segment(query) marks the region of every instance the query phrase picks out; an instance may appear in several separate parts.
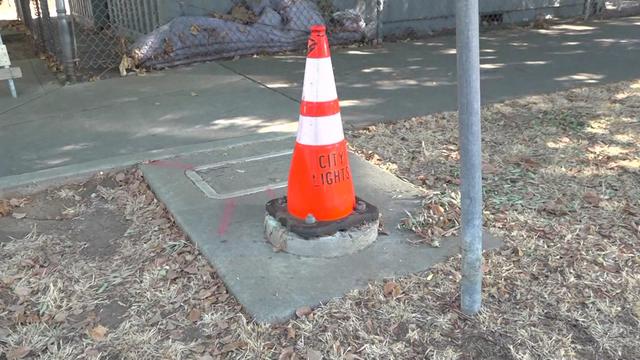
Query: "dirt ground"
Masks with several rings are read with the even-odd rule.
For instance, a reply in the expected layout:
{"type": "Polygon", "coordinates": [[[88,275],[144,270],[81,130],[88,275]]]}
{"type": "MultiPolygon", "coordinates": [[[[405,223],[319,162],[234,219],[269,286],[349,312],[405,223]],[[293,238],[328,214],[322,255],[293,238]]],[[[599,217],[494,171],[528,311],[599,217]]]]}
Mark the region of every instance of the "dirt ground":
{"type": "MultiPolygon", "coordinates": [[[[0,207],[0,359],[215,359],[219,358],[330,359],[639,359],[640,349],[640,80],[508,101],[483,109],[485,205],[485,227],[506,241],[503,248],[485,253],[484,304],[480,316],[471,319],[458,312],[459,256],[419,274],[372,284],[316,309],[300,309],[298,317],[285,324],[271,326],[252,323],[216,275],[215,271],[187,240],[149,190],[138,170],[97,176],[83,185],[69,185],[31,196],[3,200],[0,207]]],[[[402,225],[425,236],[416,246],[437,246],[458,232],[459,205],[456,113],[442,113],[348,133],[353,149],[376,164],[427,190],[422,212],[409,215],[402,225]]]]}

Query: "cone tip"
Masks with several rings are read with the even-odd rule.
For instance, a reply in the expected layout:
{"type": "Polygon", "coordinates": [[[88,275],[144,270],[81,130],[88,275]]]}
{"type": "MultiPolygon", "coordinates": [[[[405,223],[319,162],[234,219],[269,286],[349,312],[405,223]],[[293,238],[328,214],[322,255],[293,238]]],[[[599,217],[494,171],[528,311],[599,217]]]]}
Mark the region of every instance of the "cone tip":
{"type": "Polygon", "coordinates": [[[317,25],[312,25],[310,28],[312,34],[316,33],[326,33],[326,29],[325,25],[319,24],[315,24],[317,25]]]}

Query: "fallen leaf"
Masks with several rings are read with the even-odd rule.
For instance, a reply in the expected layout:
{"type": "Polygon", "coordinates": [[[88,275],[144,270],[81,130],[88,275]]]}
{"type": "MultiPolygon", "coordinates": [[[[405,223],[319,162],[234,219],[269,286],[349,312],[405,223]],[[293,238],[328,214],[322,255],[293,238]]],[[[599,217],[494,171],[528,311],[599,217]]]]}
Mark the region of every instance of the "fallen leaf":
{"type": "Polygon", "coordinates": [[[85,358],[98,358],[100,354],[100,353],[97,349],[93,348],[89,348],[84,351],[85,358]]]}
{"type": "Polygon", "coordinates": [[[197,309],[192,309],[189,313],[187,317],[187,319],[191,321],[192,322],[196,322],[200,320],[201,316],[201,311],[197,309]]]}
{"type": "Polygon", "coordinates": [[[295,329],[291,327],[288,327],[287,330],[287,338],[290,339],[295,339],[296,333],[295,329]]]}
{"type": "Polygon", "coordinates": [[[198,273],[198,269],[196,264],[193,264],[184,269],[184,271],[190,274],[194,274],[198,273]]]}
{"type": "Polygon", "coordinates": [[[173,270],[169,270],[169,272],[167,274],[167,278],[170,280],[174,280],[179,277],[179,273],[176,271],[172,269],[173,270]]]}
{"type": "Polygon", "coordinates": [[[22,359],[26,357],[31,351],[31,348],[30,348],[26,346],[22,346],[11,350],[7,353],[7,360],[13,360],[22,359]]]}
{"type": "Polygon", "coordinates": [[[484,162],[483,161],[482,168],[482,173],[485,175],[490,175],[495,174],[499,172],[497,168],[491,164],[484,162]]]}
{"type": "Polygon", "coordinates": [[[559,200],[555,201],[549,202],[544,205],[543,204],[542,210],[552,215],[559,216],[569,215],[569,212],[559,200]]]}
{"type": "Polygon", "coordinates": [[[24,297],[30,295],[31,291],[32,290],[26,287],[19,286],[15,288],[14,289],[14,293],[19,296],[24,297]]]}
{"type": "Polygon", "coordinates": [[[64,312],[60,312],[56,314],[53,319],[56,322],[61,323],[65,321],[67,316],[68,315],[64,312]]]}
{"type": "Polygon", "coordinates": [[[312,349],[307,349],[306,356],[307,360],[322,360],[323,358],[323,357],[322,353],[316,350],[312,349]]]}
{"type": "Polygon", "coordinates": [[[228,335],[221,339],[220,338],[220,342],[224,344],[227,344],[232,342],[234,337],[233,335],[228,335]]]}
{"type": "Polygon", "coordinates": [[[163,318],[160,313],[155,313],[147,322],[147,323],[152,325],[155,324],[159,323],[163,318]]]}
{"type": "Polygon", "coordinates": [[[295,313],[300,318],[301,318],[308,315],[312,313],[312,309],[308,306],[304,306],[299,308],[298,308],[295,313]]]}
{"type": "Polygon", "coordinates": [[[438,216],[443,216],[445,215],[445,211],[440,205],[436,204],[431,204],[430,207],[433,212],[438,216]]]}
{"type": "Polygon", "coordinates": [[[18,198],[13,198],[9,200],[9,204],[14,207],[21,207],[27,202],[27,198],[17,199],[18,198]]]}
{"type": "Polygon", "coordinates": [[[225,330],[225,329],[229,328],[229,323],[226,321],[222,320],[216,323],[217,328],[221,330],[225,330]]]}
{"type": "Polygon", "coordinates": [[[11,285],[17,280],[21,278],[18,276],[5,276],[0,279],[5,285],[11,285]]]}
{"type": "Polygon", "coordinates": [[[5,200],[0,200],[0,217],[3,217],[9,215],[11,212],[11,206],[9,202],[5,200]]]}
{"type": "Polygon", "coordinates": [[[637,317],[640,318],[640,300],[633,305],[633,309],[632,310],[637,317]]]}
{"type": "Polygon", "coordinates": [[[90,330],[89,329],[89,334],[92,339],[96,341],[103,341],[108,331],[109,330],[105,327],[101,325],[97,325],[97,326],[90,330]]]}
{"type": "Polygon", "coordinates": [[[537,161],[527,157],[520,157],[519,162],[524,169],[528,170],[532,170],[537,168],[540,167],[540,163],[537,161]]]}
{"type": "Polygon", "coordinates": [[[596,193],[591,191],[587,191],[589,192],[584,193],[583,197],[584,201],[591,205],[595,207],[599,206],[601,200],[600,196],[596,193]]]}
{"type": "Polygon", "coordinates": [[[21,213],[13,212],[12,215],[15,219],[21,219],[25,218],[27,214],[25,213],[21,213]]]}
{"type": "Polygon", "coordinates": [[[127,76],[127,70],[132,69],[134,69],[135,65],[135,64],[134,60],[126,55],[123,55],[123,56],[120,63],[118,68],[121,76],[127,76]]]}
{"type": "Polygon", "coordinates": [[[216,355],[222,354],[236,350],[242,348],[246,345],[244,341],[238,340],[224,345],[220,352],[216,353],[216,355]]]}
{"type": "Polygon", "coordinates": [[[192,347],[191,350],[196,353],[202,353],[206,350],[205,349],[204,345],[200,344],[192,347]]]}
{"type": "Polygon", "coordinates": [[[293,346],[289,346],[289,347],[284,348],[278,358],[278,360],[290,360],[294,358],[295,356],[295,352],[293,346]]]}
{"type": "Polygon", "coordinates": [[[200,291],[198,295],[198,299],[202,300],[210,297],[214,294],[215,290],[215,288],[213,289],[204,289],[200,291]]]}
{"type": "Polygon", "coordinates": [[[383,289],[383,294],[388,297],[394,297],[394,298],[400,295],[401,291],[400,286],[396,283],[392,281],[388,281],[390,282],[385,283],[383,289]]]}
{"type": "Polygon", "coordinates": [[[169,260],[168,258],[163,256],[163,257],[156,258],[154,261],[155,266],[160,267],[161,267],[166,264],[169,260]]]}

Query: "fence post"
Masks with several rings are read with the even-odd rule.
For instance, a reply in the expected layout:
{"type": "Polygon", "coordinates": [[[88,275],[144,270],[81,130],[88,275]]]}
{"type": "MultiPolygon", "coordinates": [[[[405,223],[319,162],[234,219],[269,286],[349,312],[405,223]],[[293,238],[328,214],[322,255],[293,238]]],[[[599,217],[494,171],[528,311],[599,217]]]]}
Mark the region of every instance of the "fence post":
{"type": "Polygon", "coordinates": [[[66,79],[69,83],[75,81],[75,67],[73,57],[72,43],[69,22],[69,18],[66,11],[65,0],[56,0],[56,5],[58,25],[59,29],[58,33],[61,46],[62,58],[66,79]]]}
{"type": "Polygon", "coordinates": [[[376,0],[376,34],[375,45],[382,45],[383,41],[383,18],[384,0],[376,0]]]}
{"type": "Polygon", "coordinates": [[[479,43],[479,13],[478,0],[456,0],[456,27],[457,49],[458,83],[459,141],[461,160],[461,197],[462,217],[461,221],[462,251],[461,310],[468,315],[474,315],[479,312],[481,305],[482,263],[482,188],[481,117],[480,76],[479,43]]]}

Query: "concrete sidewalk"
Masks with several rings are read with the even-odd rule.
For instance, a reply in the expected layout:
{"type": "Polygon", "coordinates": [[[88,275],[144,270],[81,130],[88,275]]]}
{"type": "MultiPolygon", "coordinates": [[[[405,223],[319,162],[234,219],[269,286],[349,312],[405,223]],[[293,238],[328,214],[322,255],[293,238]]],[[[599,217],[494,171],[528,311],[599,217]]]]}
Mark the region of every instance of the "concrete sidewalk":
{"type": "MultiPolygon", "coordinates": [[[[481,34],[482,102],[495,102],[514,97],[551,92],[579,86],[600,84],[640,77],[640,16],[579,24],[567,24],[554,26],[547,30],[521,29],[498,31],[481,34]]],[[[350,124],[366,124],[383,121],[391,121],[436,112],[456,109],[456,51],[455,36],[451,35],[410,42],[386,43],[382,49],[363,48],[334,51],[333,64],[345,120],[350,124]]],[[[279,56],[250,59],[220,63],[296,100],[301,94],[305,58],[301,56],[279,56]]]]}
{"type": "MultiPolygon", "coordinates": [[[[13,101],[4,89],[0,89],[0,140],[3,155],[0,159],[0,188],[54,176],[77,173],[107,166],[127,165],[146,159],[212,146],[211,142],[229,142],[291,134],[295,131],[304,67],[304,56],[276,56],[187,66],[146,75],[112,79],[60,87],[25,71],[25,77],[17,82],[20,98],[13,101]]],[[[547,30],[515,30],[486,33],[482,35],[483,96],[486,103],[511,97],[548,92],[576,86],[611,82],[640,77],[640,16],[576,25],[559,25],[547,30]]],[[[417,41],[385,44],[383,49],[356,48],[334,51],[333,61],[346,125],[360,125],[378,121],[388,121],[455,108],[455,39],[452,35],[417,41]]],[[[26,59],[33,67],[39,60],[26,59]]]]}

